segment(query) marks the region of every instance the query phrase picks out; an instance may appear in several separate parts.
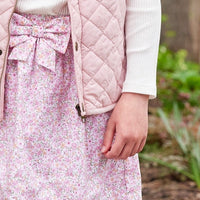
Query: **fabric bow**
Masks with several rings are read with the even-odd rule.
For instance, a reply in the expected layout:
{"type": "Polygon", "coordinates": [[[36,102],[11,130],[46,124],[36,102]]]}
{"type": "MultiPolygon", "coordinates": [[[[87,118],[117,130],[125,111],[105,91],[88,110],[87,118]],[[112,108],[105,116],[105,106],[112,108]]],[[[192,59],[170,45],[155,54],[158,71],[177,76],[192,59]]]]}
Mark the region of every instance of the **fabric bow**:
{"type": "Polygon", "coordinates": [[[10,31],[11,35],[10,40],[10,47],[14,47],[13,48],[8,58],[11,60],[28,61],[31,56],[32,62],[35,57],[36,63],[49,69],[55,72],[56,51],[64,54],[67,48],[70,36],[70,27],[69,16],[58,17],[51,19],[48,23],[44,23],[41,25],[35,25],[32,21],[21,15],[14,13],[12,18],[10,31]]]}

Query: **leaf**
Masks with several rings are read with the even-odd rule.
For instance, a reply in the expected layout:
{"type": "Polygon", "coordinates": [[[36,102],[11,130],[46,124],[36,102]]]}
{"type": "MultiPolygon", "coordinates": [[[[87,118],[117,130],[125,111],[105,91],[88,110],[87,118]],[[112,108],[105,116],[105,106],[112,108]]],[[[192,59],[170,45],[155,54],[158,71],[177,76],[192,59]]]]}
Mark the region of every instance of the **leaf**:
{"type": "Polygon", "coordinates": [[[159,108],[158,111],[157,111],[163,122],[167,130],[170,134],[172,137],[173,133],[173,132],[168,119],[164,112],[159,108]]]}

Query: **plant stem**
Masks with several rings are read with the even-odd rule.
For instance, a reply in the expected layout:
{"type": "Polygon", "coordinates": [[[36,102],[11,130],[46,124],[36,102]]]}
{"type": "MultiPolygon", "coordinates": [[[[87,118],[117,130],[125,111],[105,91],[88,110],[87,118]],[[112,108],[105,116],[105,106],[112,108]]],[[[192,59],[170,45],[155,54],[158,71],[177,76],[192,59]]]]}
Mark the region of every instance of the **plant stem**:
{"type": "Polygon", "coordinates": [[[148,155],[142,154],[144,153],[139,153],[139,156],[140,158],[150,162],[154,162],[159,164],[160,165],[164,166],[173,170],[184,175],[190,179],[194,181],[195,181],[195,177],[193,175],[188,172],[173,165],[162,160],[152,157],[148,155]]]}

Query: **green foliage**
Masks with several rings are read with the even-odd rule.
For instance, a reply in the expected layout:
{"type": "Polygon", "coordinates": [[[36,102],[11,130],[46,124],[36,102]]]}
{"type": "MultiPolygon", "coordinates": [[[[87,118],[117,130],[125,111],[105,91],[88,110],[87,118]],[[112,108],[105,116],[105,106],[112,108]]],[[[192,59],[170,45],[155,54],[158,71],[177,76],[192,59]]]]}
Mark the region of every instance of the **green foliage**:
{"type": "MultiPolygon", "coordinates": [[[[187,124],[184,124],[183,118],[177,104],[175,102],[173,105],[173,117],[171,122],[163,110],[159,109],[158,108],[158,113],[162,120],[164,124],[166,129],[170,135],[172,139],[176,141],[177,145],[178,146],[183,157],[186,162],[186,168],[182,168],[178,167],[172,163],[169,163],[159,159],[143,154],[140,155],[140,157],[146,160],[158,163],[159,164],[169,168],[186,176],[192,180],[195,181],[196,185],[200,188],[200,125],[196,134],[192,133],[192,132],[187,124]]],[[[200,110],[199,109],[193,119],[193,123],[197,123],[196,122],[199,118],[200,114],[200,110]]]]}
{"type": "Polygon", "coordinates": [[[168,21],[168,15],[164,14],[162,14],[162,23],[164,23],[168,21]]]}
{"type": "Polygon", "coordinates": [[[165,110],[172,110],[172,106],[174,101],[179,102],[179,106],[183,108],[185,102],[189,102],[190,106],[198,106],[200,99],[200,65],[196,64],[187,60],[187,54],[186,50],[180,50],[174,53],[169,50],[165,45],[161,45],[159,50],[158,63],[158,96],[162,102],[165,110]]]}
{"type": "MultiPolygon", "coordinates": [[[[158,92],[158,97],[162,104],[163,109],[158,109],[158,113],[164,124],[166,129],[169,134],[171,139],[168,145],[169,146],[159,146],[159,143],[148,144],[145,148],[146,150],[139,154],[140,158],[164,166],[185,176],[194,181],[200,189],[200,127],[199,123],[200,113],[200,109],[197,109],[200,101],[200,65],[196,63],[192,62],[187,59],[187,50],[181,49],[176,52],[172,52],[164,45],[160,45],[158,60],[158,76],[157,80],[158,92]],[[178,159],[170,160],[170,156],[178,159]]],[[[169,31],[165,34],[169,37],[174,37],[176,33],[172,31],[169,31]]],[[[163,22],[167,22],[167,16],[163,15],[162,18],[163,22]]]]}
{"type": "Polygon", "coordinates": [[[166,33],[166,37],[171,38],[175,37],[176,36],[176,32],[171,30],[167,30],[169,31],[166,31],[165,35],[166,33]]]}

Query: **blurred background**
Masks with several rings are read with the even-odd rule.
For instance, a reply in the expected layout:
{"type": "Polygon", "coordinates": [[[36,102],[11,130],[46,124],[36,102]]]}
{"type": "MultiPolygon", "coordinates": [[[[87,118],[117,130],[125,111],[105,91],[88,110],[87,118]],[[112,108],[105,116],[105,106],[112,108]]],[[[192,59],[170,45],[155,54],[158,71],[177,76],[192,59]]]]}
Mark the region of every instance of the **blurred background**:
{"type": "Polygon", "coordinates": [[[160,47],[158,61],[158,74],[157,78],[158,92],[158,98],[154,100],[150,101],[149,114],[149,132],[147,141],[144,150],[139,154],[140,158],[143,187],[143,200],[200,200],[200,0],[162,0],[162,29],[160,47]]]}

